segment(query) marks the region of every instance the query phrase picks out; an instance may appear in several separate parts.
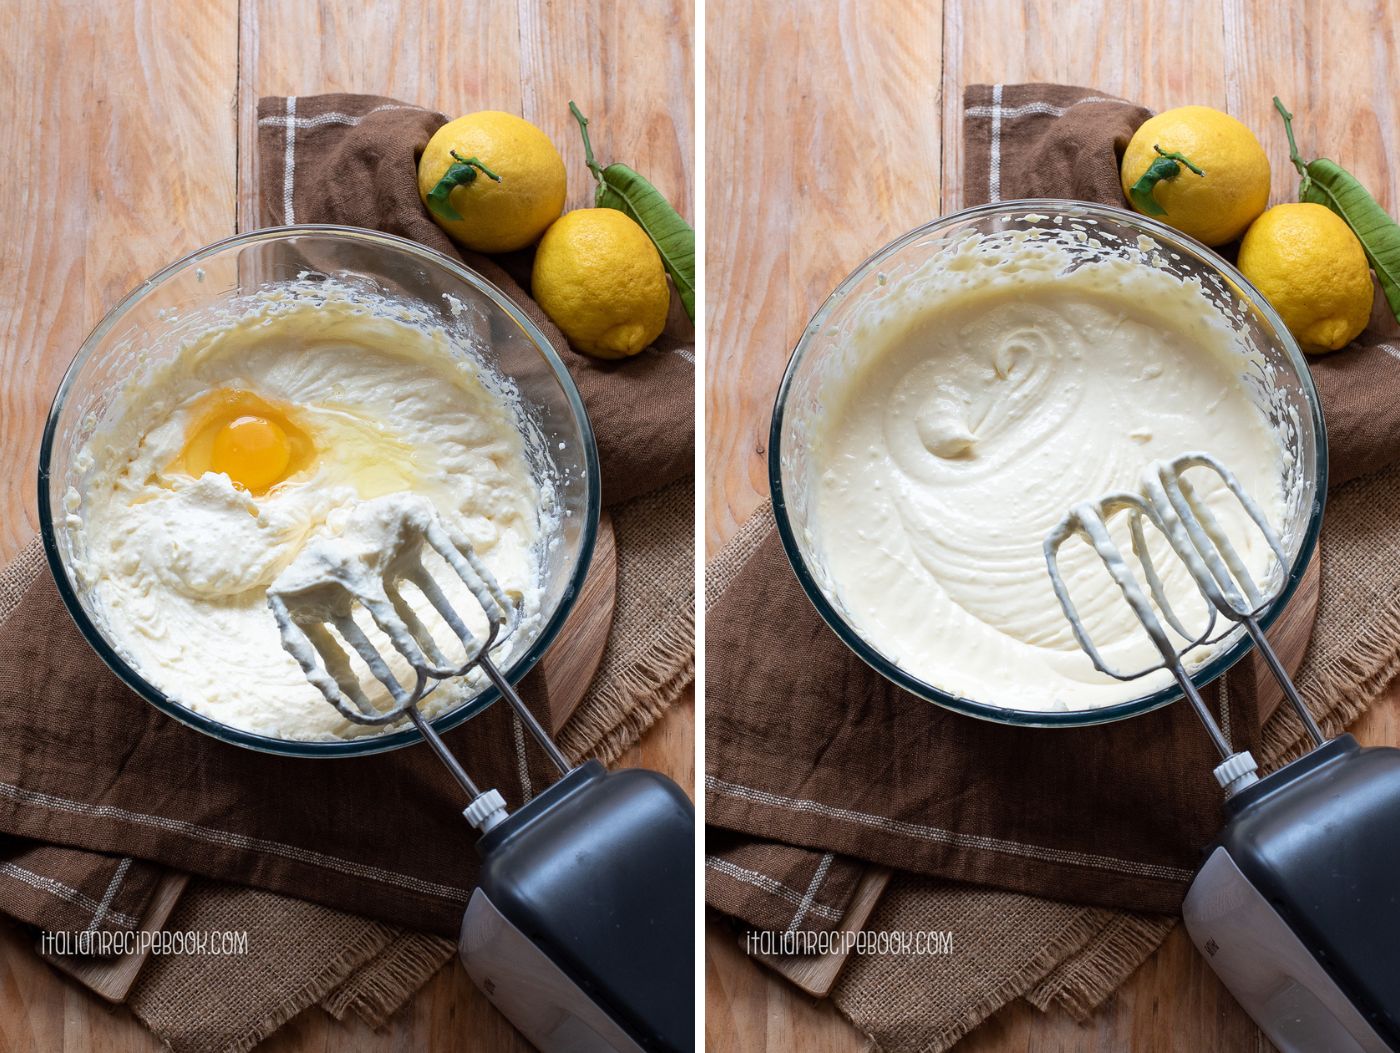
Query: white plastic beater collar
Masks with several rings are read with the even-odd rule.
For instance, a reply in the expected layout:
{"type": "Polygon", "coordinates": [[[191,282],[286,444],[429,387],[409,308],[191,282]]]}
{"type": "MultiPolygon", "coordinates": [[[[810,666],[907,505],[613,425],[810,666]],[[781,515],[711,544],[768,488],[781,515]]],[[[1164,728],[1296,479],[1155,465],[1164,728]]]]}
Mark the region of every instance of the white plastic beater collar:
{"type": "Polygon", "coordinates": [[[1215,779],[1224,790],[1227,798],[1258,781],[1257,764],[1249,751],[1243,751],[1231,755],[1214,769],[1215,779]]]}
{"type": "Polygon", "coordinates": [[[507,817],[506,803],[498,790],[492,788],[482,793],[472,801],[464,811],[464,815],[471,825],[483,833],[487,833],[507,817]]]}

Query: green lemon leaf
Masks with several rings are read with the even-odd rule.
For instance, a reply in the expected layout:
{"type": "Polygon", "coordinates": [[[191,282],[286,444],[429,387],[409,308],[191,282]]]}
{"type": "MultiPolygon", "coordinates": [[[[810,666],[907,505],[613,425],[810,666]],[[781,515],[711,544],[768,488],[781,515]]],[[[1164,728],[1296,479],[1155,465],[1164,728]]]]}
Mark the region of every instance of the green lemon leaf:
{"type": "Polygon", "coordinates": [[[1160,180],[1175,177],[1179,172],[1179,166],[1173,161],[1164,157],[1160,157],[1153,162],[1139,179],[1130,187],[1129,194],[1130,199],[1139,212],[1152,216],[1164,216],[1167,212],[1153,197],[1152,190],[1160,180]]]}
{"type": "Polygon", "coordinates": [[[1326,157],[1304,162],[1298,152],[1292,127],[1292,116],[1275,96],[1274,104],[1283,119],[1290,149],[1290,159],[1300,174],[1299,201],[1323,205],[1343,219],[1357,237],[1376,276],[1393,314],[1400,320],[1400,226],[1384,211],[1361,183],[1341,166],[1326,157]]]}
{"type": "Polygon", "coordinates": [[[427,204],[430,211],[447,220],[459,221],[463,218],[452,205],[450,199],[451,191],[458,186],[467,185],[475,181],[479,172],[499,183],[502,178],[489,170],[477,157],[463,158],[454,150],[451,155],[457,163],[450,166],[428,195],[427,204]]]}
{"type": "Polygon", "coordinates": [[[571,100],[569,108],[579,125],[583,139],[586,163],[596,180],[595,206],[619,210],[638,223],[655,246],[678,291],[688,316],[694,321],[695,243],[693,230],[655,186],[629,166],[617,163],[603,167],[595,160],[587,129],[588,121],[571,100]]]}
{"type": "Polygon", "coordinates": [[[1166,210],[1158,203],[1153,195],[1153,190],[1159,181],[1173,179],[1179,176],[1182,164],[1198,176],[1205,175],[1202,170],[1178,151],[1163,151],[1159,145],[1154,145],[1154,150],[1159,156],[1129,189],[1129,199],[1140,213],[1152,216],[1162,216],[1167,214],[1166,210]]]}

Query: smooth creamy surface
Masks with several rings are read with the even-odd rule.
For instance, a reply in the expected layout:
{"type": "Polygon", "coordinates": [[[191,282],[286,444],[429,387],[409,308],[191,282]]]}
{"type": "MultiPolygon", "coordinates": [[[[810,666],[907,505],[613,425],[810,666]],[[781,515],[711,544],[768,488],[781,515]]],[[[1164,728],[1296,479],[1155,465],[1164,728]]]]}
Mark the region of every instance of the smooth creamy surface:
{"type": "MultiPolygon", "coordinates": [[[[1280,443],[1240,379],[1245,360],[1232,348],[1235,335],[1198,289],[1142,263],[1106,261],[1063,274],[1064,256],[1044,246],[1021,241],[1021,252],[982,260],[972,247],[949,268],[952,279],[895,292],[854,332],[850,371],[829,383],[824,413],[813,425],[811,462],[816,490],[810,530],[830,591],[863,636],[908,673],[946,691],[988,704],[1037,711],[1093,708],[1138,697],[1171,681],[1164,671],[1125,684],[1098,672],[1077,646],[1049,584],[1041,542],[1074,503],[1134,488],[1148,463],[1198,449],[1211,453],[1232,469],[1276,525],[1283,509],[1280,443]]],[[[1073,540],[1062,550],[1062,570],[1092,636],[1115,667],[1132,671],[1156,662],[1156,653],[1088,545],[1073,540]]],[[[1269,569],[1268,546],[1220,485],[1203,476],[1201,490],[1261,581],[1269,569]]],[[[1203,624],[1203,607],[1163,537],[1148,538],[1169,594],[1197,624],[1203,624]]]]}
{"type": "MultiPolygon", "coordinates": [[[[511,646],[521,648],[534,633],[540,587],[536,541],[541,532],[543,498],[528,466],[517,410],[476,363],[453,350],[444,332],[375,310],[323,283],[311,294],[272,292],[245,316],[190,338],[173,358],[136,375],[74,461],[84,479],[68,493],[69,529],[77,568],[120,651],[153,684],[186,707],[227,724],[270,736],[301,739],[349,737],[375,731],[345,721],[308,681],[281,645],[265,590],[312,538],[337,533],[363,501],[402,492],[423,496],[460,530],[525,615],[511,646]],[[214,391],[245,391],[279,408],[315,449],[294,474],[257,496],[212,471],[189,474],[187,443],[214,391]]],[[[476,689],[462,681],[443,685],[423,707],[430,713],[449,708],[476,689]]],[[[457,582],[451,596],[465,606],[468,594],[457,582]]]]}

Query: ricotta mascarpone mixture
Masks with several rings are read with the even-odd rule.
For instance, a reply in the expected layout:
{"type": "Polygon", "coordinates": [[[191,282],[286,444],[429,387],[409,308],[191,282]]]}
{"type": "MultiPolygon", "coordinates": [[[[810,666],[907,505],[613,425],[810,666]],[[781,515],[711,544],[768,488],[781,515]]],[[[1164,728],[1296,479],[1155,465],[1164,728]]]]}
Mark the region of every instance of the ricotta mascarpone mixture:
{"type": "MultiPolygon", "coordinates": [[[[406,309],[374,305],[342,288],[319,284],[266,290],[247,311],[186,338],[174,355],[153,356],[114,401],[73,463],[81,477],[67,493],[68,528],[80,583],[94,594],[109,638],[140,674],[177,703],[223,723],[264,735],[293,739],[345,738],[380,731],[348,722],[315,690],[282,646],[265,590],[312,539],[338,535],[363,503],[426,500],[463,535],[522,612],[522,622],[499,660],[525,647],[536,629],[541,586],[537,541],[546,527],[549,501],[529,469],[519,412],[507,388],[447,336],[406,309]]],[[[422,704],[429,714],[450,708],[477,691],[476,681],[447,681],[422,704]]],[[[445,572],[439,579],[460,611],[475,607],[462,583],[445,572]]],[[[409,602],[426,620],[431,609],[416,591],[409,602]]]]}
{"type": "MultiPolygon", "coordinates": [[[[908,673],[938,688],[986,704],[1031,711],[1088,709],[1141,697],[1170,682],[1165,670],[1125,683],[1098,672],[1077,646],[1050,585],[1041,543],[1073,504],[1137,486],[1151,461],[1204,449],[1231,468],[1277,529],[1284,507],[1281,442],[1241,378],[1246,365],[1237,334],[1196,284],[1129,258],[1085,263],[1067,272],[1065,250],[1026,236],[985,245],[970,240],[953,258],[886,291],[853,328],[847,370],[826,382],[822,411],[810,424],[814,493],[809,528],[828,590],[862,637],[908,673]]],[[[1061,552],[1061,569],[1092,637],[1116,669],[1137,670],[1157,662],[1156,652],[1089,546],[1072,540],[1061,552]]],[[[1213,476],[1191,478],[1260,581],[1267,579],[1270,562],[1265,541],[1213,476]]],[[[1205,610],[1184,570],[1158,534],[1148,540],[1170,598],[1203,627],[1205,610]]],[[[1113,524],[1125,554],[1131,552],[1122,520],[1113,524]]],[[[1187,661],[1210,657],[1202,646],[1187,661]]]]}

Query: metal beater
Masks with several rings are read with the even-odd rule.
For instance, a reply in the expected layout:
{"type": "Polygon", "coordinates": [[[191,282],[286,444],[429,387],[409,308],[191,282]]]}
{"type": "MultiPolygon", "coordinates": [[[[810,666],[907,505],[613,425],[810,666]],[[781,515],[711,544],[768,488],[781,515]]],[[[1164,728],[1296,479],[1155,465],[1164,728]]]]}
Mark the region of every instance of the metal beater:
{"type": "Polygon", "coordinates": [[[346,719],[366,726],[384,726],[407,716],[471,799],[464,815],[484,833],[506,818],[505,802],[497,790],[480,790],[416,706],[443,681],[479,668],[504,698],[559,771],[565,775],[572,767],[492,660],[489,653],[508,639],[520,620],[517,609],[459,531],[449,528],[426,499],[402,499],[394,503],[368,502],[355,514],[365,520],[378,518],[392,542],[383,549],[368,550],[340,538],[311,544],[268,590],[268,600],[286,648],[311,682],[346,719]],[[483,636],[474,635],[423,562],[424,547],[437,553],[468,588],[486,616],[488,628],[483,636]],[[465,650],[462,660],[450,659],[401,594],[404,582],[418,588],[465,650]],[[412,686],[406,686],[353,617],[356,605],[365,610],[413,674],[412,686]],[[378,709],[366,694],[350,658],[331,628],[358,654],[374,677],[388,690],[394,705],[378,709]]]}
{"type": "Polygon", "coordinates": [[[1076,639],[1097,669],[1119,680],[1133,680],[1164,667],[1172,673],[1223,758],[1214,775],[1228,796],[1257,781],[1257,764],[1248,751],[1233,751],[1185,669],[1183,658],[1194,647],[1218,641],[1238,624],[1247,632],[1316,746],[1325,739],[1259,625],[1259,618],[1279,596],[1287,576],[1287,562],[1282,543],[1259,507],[1228,468],[1206,452],[1192,452],[1148,466],[1139,492],[1119,492],[1076,505],[1045,539],[1044,550],[1052,586],[1076,639]],[[1125,673],[1111,666],[1090,637],[1061,574],[1058,560],[1060,547],[1074,534],[1085,538],[1094,549],[1162,657],[1163,662],[1125,673]],[[1267,582],[1258,584],[1215,517],[1184,474],[1195,467],[1212,471],[1242,506],[1267,543],[1274,557],[1267,582]],[[1208,607],[1205,629],[1193,635],[1174,610],[1150,555],[1143,530],[1144,519],[1160,531],[1187,570],[1208,607]],[[1146,593],[1108,527],[1109,520],[1126,512],[1133,552],[1146,584],[1146,593]],[[1217,613],[1233,624],[1214,636],[1217,613]],[[1167,625],[1186,643],[1173,644],[1167,625]]]}
{"type": "Polygon", "coordinates": [[[471,799],[464,816],[483,833],[476,847],[482,863],[459,932],[459,955],[466,970],[489,1000],[543,1053],[689,1053],[694,1047],[694,812],[688,796],[672,780],[638,767],[608,772],[594,759],[572,767],[489,656],[519,625],[519,612],[460,532],[448,524],[425,499],[401,495],[364,502],[353,511],[341,535],[312,541],[267,592],[286,649],[325,698],[349,721],[374,727],[409,718],[471,799]],[[466,674],[475,667],[483,672],[557,767],[562,777],[509,815],[497,789],[480,790],[416,706],[443,680],[466,674]],[[485,614],[485,633],[474,634],[422,560],[430,551],[443,558],[485,614]],[[402,595],[405,584],[416,586],[465,650],[451,659],[402,595]],[[352,649],[389,693],[391,704],[381,709],[369,699],[341,639],[352,649]],[[353,617],[362,607],[393,650],[383,654],[353,617]]]}
{"type": "Polygon", "coordinates": [[[1045,555],[1055,591],[1076,638],[1099,670],[1126,681],[1163,666],[1171,671],[1224,759],[1214,773],[1225,792],[1224,825],[1193,879],[1181,906],[1186,930],[1206,961],[1281,1053],[1382,1053],[1400,1048],[1400,903],[1395,894],[1395,874],[1400,871],[1400,842],[1393,834],[1400,817],[1400,749],[1361,746],[1347,733],[1326,741],[1259,626],[1259,617],[1280,596],[1288,567],[1283,546],[1262,512],[1227,468],[1206,453],[1191,453],[1149,467],[1139,493],[1120,493],[1076,506],[1045,540],[1045,555]],[[1185,670],[1182,656],[1198,644],[1212,642],[1216,613],[1247,631],[1313,742],[1309,752],[1260,779],[1249,752],[1233,753],[1185,670]],[[1073,534],[1084,536],[1095,549],[1163,658],[1161,663],[1131,674],[1112,669],[1089,637],[1058,568],[1059,547],[1073,534]],[[1213,472],[1245,510],[1272,552],[1267,582],[1257,583],[1200,494],[1184,474],[1193,468],[1213,472]],[[1173,610],[1147,549],[1143,521],[1158,528],[1206,601],[1207,627],[1193,638],[1173,610]],[[1147,593],[1108,530],[1109,519],[1124,513],[1147,593]],[[1166,625],[1187,642],[1173,646],[1166,625]]]}

